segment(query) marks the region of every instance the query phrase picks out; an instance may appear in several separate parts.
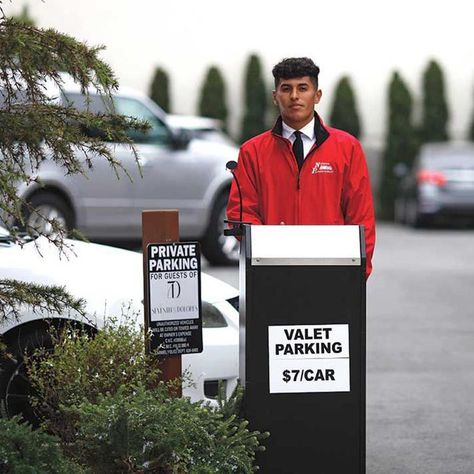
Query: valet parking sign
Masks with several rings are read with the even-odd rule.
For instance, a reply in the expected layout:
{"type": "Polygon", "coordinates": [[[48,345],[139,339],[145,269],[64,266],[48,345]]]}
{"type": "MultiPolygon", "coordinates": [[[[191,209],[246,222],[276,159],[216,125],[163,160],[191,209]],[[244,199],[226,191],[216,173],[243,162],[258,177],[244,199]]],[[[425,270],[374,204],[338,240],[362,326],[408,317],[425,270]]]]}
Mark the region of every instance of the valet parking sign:
{"type": "Polygon", "coordinates": [[[149,288],[149,322],[149,327],[152,334],[150,346],[152,350],[158,349],[158,355],[177,355],[203,352],[202,335],[200,251],[199,244],[195,242],[179,243],[149,244],[147,248],[147,269],[149,288]]]}
{"type": "Polygon", "coordinates": [[[270,393],[298,393],[321,392],[350,392],[349,327],[346,323],[334,325],[308,325],[268,326],[269,346],[269,387],[270,393]]]}

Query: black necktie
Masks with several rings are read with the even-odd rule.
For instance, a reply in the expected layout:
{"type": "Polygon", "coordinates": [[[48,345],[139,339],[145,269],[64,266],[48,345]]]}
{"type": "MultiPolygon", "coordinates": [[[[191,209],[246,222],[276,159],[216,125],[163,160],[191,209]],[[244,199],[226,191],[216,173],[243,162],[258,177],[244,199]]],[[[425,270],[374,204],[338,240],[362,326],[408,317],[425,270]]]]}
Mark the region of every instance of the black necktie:
{"type": "Polygon", "coordinates": [[[304,159],[303,141],[302,140],[300,131],[294,131],[295,139],[293,143],[293,150],[298,166],[299,169],[301,169],[304,159]]]}

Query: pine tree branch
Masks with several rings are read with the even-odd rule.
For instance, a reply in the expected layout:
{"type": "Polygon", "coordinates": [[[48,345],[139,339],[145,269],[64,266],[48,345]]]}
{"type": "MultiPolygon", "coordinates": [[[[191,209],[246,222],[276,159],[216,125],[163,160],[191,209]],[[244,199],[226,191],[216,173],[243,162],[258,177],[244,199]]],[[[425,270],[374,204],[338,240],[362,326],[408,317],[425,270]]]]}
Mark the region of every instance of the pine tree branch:
{"type": "Polygon", "coordinates": [[[112,95],[118,84],[109,66],[97,57],[102,47],[90,47],[52,29],[45,30],[4,17],[0,21],[0,153],[3,157],[0,161],[0,210],[8,227],[15,234],[13,224],[30,233],[36,233],[25,220],[26,215],[35,214],[43,219],[55,233],[54,242],[60,248],[66,233],[57,222],[39,214],[32,206],[17,195],[18,185],[41,184],[37,176],[40,165],[46,160],[51,160],[64,169],[66,175],[81,174],[85,176],[99,159],[107,161],[118,179],[125,177],[131,179],[128,172],[115,157],[111,143],[118,142],[128,145],[140,172],[137,153],[128,134],[131,130],[143,133],[150,129],[150,124],[131,117],[126,117],[115,113],[112,95]],[[47,85],[52,82],[59,93],[63,88],[63,71],[68,73],[80,87],[85,99],[85,106],[89,101],[89,91],[95,89],[102,97],[107,112],[96,114],[87,110],[79,111],[70,104],[61,105],[59,97],[51,97],[47,85]]]}
{"type": "Polygon", "coordinates": [[[30,283],[9,279],[0,279],[0,322],[9,319],[18,319],[21,313],[21,307],[25,305],[29,307],[36,313],[51,314],[62,314],[73,311],[85,316],[84,307],[84,300],[72,297],[63,287],[42,285],[30,283]]]}
{"type": "MultiPolygon", "coordinates": [[[[61,251],[68,247],[65,230],[56,219],[49,219],[39,213],[18,195],[18,186],[41,185],[38,175],[38,170],[45,160],[52,160],[70,175],[79,174],[86,175],[99,159],[106,160],[117,177],[131,179],[127,172],[115,157],[110,142],[128,143],[137,162],[136,150],[127,132],[133,130],[144,132],[150,128],[148,124],[132,118],[116,114],[113,105],[112,93],[117,89],[118,83],[110,67],[98,57],[103,47],[91,47],[53,29],[42,29],[5,16],[0,1],[0,215],[15,237],[19,232],[12,226],[19,225],[31,233],[35,230],[28,226],[24,216],[36,212],[51,228],[53,232],[45,237],[61,251]],[[64,73],[68,74],[78,85],[88,105],[90,91],[97,92],[102,98],[106,107],[106,113],[94,114],[87,110],[79,112],[70,105],[61,103],[64,73]],[[50,97],[53,90],[58,97],[50,97]]],[[[0,280],[0,320],[9,317],[19,317],[23,304],[40,313],[63,313],[73,311],[84,314],[84,301],[71,297],[61,286],[50,287],[11,280],[0,280]]]]}

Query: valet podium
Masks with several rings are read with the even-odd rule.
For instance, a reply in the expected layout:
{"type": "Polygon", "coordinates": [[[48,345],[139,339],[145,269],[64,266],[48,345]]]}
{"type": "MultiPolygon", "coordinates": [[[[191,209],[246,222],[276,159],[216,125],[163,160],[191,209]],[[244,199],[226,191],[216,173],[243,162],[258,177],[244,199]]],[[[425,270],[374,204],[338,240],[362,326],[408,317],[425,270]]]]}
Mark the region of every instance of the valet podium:
{"type": "Polygon", "coordinates": [[[240,276],[240,379],[245,388],[243,410],[251,430],[270,431],[270,437],[265,441],[266,450],[257,456],[257,463],[264,474],[292,473],[338,474],[365,473],[365,433],[366,309],[365,246],[363,226],[255,226],[245,225],[241,249],[240,276]]]}

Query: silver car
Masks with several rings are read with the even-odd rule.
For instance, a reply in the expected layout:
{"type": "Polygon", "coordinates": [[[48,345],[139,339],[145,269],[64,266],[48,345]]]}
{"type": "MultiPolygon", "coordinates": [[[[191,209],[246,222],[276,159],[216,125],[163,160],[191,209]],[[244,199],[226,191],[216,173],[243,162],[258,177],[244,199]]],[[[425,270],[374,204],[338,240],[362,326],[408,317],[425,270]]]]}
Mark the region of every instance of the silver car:
{"type": "Polygon", "coordinates": [[[465,142],[425,144],[422,148],[414,163],[412,170],[402,178],[395,204],[395,216],[397,221],[416,227],[430,224],[440,219],[451,219],[455,217],[474,218],[474,144],[465,142]]]}
{"type": "MultiPolygon", "coordinates": [[[[33,183],[19,187],[19,193],[46,217],[55,218],[69,229],[76,228],[92,240],[132,240],[141,238],[141,211],[145,209],[179,209],[180,235],[182,239],[197,239],[201,241],[203,253],[210,262],[216,264],[228,264],[238,262],[238,245],[234,237],[223,237],[225,210],[232,177],[225,167],[226,161],[237,159],[238,149],[229,143],[190,137],[169,126],[166,113],[145,95],[131,89],[122,89],[114,96],[115,112],[147,120],[151,125],[151,131],[146,134],[131,131],[140,159],[143,177],[141,177],[134,157],[129,147],[121,143],[112,143],[115,155],[131,176],[132,180],[123,175],[118,179],[105,160],[97,160],[87,176],[64,176],[64,170],[48,159],[41,165],[39,175],[43,186],[33,183]]],[[[106,110],[101,97],[92,92],[87,105],[78,86],[71,81],[66,80],[62,91],[55,94],[62,100],[80,109],[87,106],[90,111],[101,112],[106,110]]],[[[30,225],[41,228],[45,223],[33,213],[28,216],[30,225]]]]}

